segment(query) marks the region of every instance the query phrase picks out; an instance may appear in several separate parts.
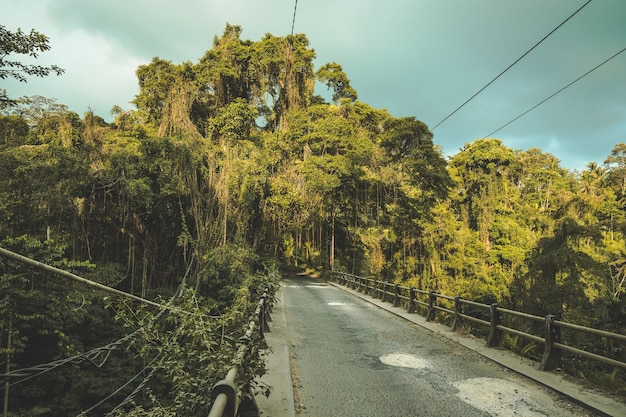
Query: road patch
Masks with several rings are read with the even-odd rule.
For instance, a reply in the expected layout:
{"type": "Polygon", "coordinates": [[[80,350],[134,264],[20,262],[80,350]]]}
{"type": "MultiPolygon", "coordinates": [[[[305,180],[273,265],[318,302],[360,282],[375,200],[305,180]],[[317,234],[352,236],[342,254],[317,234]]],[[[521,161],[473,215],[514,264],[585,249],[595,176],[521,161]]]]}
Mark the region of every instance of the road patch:
{"type": "Polygon", "coordinates": [[[391,366],[402,367],[416,369],[423,369],[428,367],[428,361],[423,358],[407,353],[396,352],[394,353],[388,354],[380,356],[379,358],[382,363],[391,366]]]}

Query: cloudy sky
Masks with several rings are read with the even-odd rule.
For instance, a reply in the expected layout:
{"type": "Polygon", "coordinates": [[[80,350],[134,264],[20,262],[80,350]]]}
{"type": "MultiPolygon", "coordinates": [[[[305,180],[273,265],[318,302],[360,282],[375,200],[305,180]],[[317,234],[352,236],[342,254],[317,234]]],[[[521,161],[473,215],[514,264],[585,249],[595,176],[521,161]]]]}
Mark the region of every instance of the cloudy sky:
{"type": "MultiPolygon", "coordinates": [[[[305,33],[316,52],[316,67],[333,61],[342,65],[362,101],[390,111],[394,116],[414,116],[434,127],[588,1],[584,0],[298,0],[294,33],[305,33]]],[[[257,41],[266,33],[282,36],[290,34],[295,0],[3,0],[0,4],[0,24],[12,31],[34,29],[49,36],[52,49],[39,57],[38,64],[57,64],[67,70],[63,76],[29,80],[27,84],[2,81],[10,97],[37,95],[53,98],[81,115],[89,108],[107,120],[113,104],[128,110],[137,91],[136,68],[157,56],[178,63],[185,61],[196,62],[212,45],[213,37],[222,33],[226,23],[243,26],[242,38],[257,41]]],[[[487,136],[626,47],[626,0],[593,0],[498,80],[435,129],[435,141],[448,156],[456,153],[465,143],[487,136]]],[[[539,148],[559,158],[565,168],[582,170],[589,161],[602,163],[617,143],[626,142],[626,51],[494,135],[513,149],[539,148]]]]}

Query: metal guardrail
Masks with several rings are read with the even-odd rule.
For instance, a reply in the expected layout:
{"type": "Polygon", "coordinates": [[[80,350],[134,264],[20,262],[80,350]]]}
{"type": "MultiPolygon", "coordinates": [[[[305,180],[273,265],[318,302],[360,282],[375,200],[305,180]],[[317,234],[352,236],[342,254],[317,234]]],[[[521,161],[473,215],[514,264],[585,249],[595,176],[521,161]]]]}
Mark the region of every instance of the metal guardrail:
{"type": "Polygon", "coordinates": [[[452,316],[452,331],[458,330],[464,320],[469,321],[487,327],[489,331],[487,342],[487,347],[497,347],[501,345],[502,334],[507,333],[519,336],[540,344],[544,344],[544,350],[539,370],[554,370],[560,365],[562,352],[567,352],[614,367],[626,370],[626,363],[561,343],[561,329],[567,329],[613,340],[626,344],[626,335],[619,334],[591,328],[561,321],[554,314],[543,317],[503,308],[498,303],[486,304],[464,299],[460,297],[451,297],[432,291],[419,290],[413,287],[407,287],[374,279],[338,272],[333,272],[332,278],[341,284],[385,301],[391,302],[396,307],[405,302],[408,313],[415,313],[418,306],[426,308],[426,321],[434,321],[438,311],[452,316]],[[506,315],[544,324],[544,335],[540,336],[502,325],[502,315],[506,315]],[[470,306],[477,309],[484,309],[490,321],[464,313],[464,306],[470,306]],[[445,300],[454,307],[450,308],[439,304],[439,300],[445,300]]]}
{"type": "Polygon", "coordinates": [[[250,316],[247,329],[245,335],[240,338],[237,352],[231,366],[224,379],[218,382],[212,389],[211,393],[212,405],[208,417],[235,417],[239,415],[239,407],[243,394],[242,390],[237,384],[237,375],[245,360],[248,355],[252,354],[257,346],[253,342],[253,337],[257,332],[259,337],[264,340],[264,332],[270,331],[268,323],[271,319],[270,312],[273,299],[271,288],[266,286],[257,304],[254,315],[250,316]]]}

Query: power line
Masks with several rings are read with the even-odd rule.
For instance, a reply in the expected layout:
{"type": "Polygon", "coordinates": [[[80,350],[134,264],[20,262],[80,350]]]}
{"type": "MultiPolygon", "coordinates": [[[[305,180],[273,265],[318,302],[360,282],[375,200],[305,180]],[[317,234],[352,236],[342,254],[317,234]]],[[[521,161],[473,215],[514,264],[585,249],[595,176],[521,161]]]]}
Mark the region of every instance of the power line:
{"type": "Polygon", "coordinates": [[[533,50],[546,39],[562,26],[592,1],[589,0],[556,27],[546,35],[538,42],[527,51],[504,70],[489,82],[447,116],[434,126],[431,130],[434,130],[463,107],[467,104],[479,94],[488,87],[511,68],[515,65],[533,50]]]}
{"type": "Polygon", "coordinates": [[[551,95],[532,107],[513,119],[492,132],[483,138],[484,139],[491,136],[510,124],[514,122],[528,113],[539,106],[552,98],[578,81],[605,64],[625,51],[626,51],[626,48],[623,49],[607,59],[590,70],[576,79],[560,89],[551,95]]]}
{"type": "Polygon", "coordinates": [[[298,1],[296,0],[295,0],[295,4],[294,9],[292,21],[291,33],[291,37],[293,37],[296,16],[297,6],[298,1]]]}

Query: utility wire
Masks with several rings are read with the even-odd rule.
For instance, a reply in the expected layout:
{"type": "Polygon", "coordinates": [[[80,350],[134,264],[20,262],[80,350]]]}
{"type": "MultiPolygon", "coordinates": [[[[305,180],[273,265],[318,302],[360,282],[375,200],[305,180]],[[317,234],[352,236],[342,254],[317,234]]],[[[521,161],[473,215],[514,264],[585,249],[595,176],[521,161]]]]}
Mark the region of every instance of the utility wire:
{"type": "Polygon", "coordinates": [[[521,56],[499,74],[458,107],[433,127],[431,130],[434,130],[448,119],[488,87],[511,68],[515,65],[533,50],[546,39],[562,26],[592,1],[589,0],[545,36],[521,56]]]}
{"type": "Polygon", "coordinates": [[[491,136],[507,126],[514,122],[528,113],[539,106],[552,98],[578,81],[605,64],[625,51],[626,51],[626,48],[623,49],[604,61],[576,79],[560,89],[551,95],[532,107],[513,119],[492,132],[483,138],[484,139],[491,136]]]}
{"type": "Polygon", "coordinates": [[[296,0],[295,0],[295,4],[294,9],[292,21],[291,33],[291,37],[293,37],[295,24],[296,14],[297,9],[297,5],[298,1],[296,0]]]}

